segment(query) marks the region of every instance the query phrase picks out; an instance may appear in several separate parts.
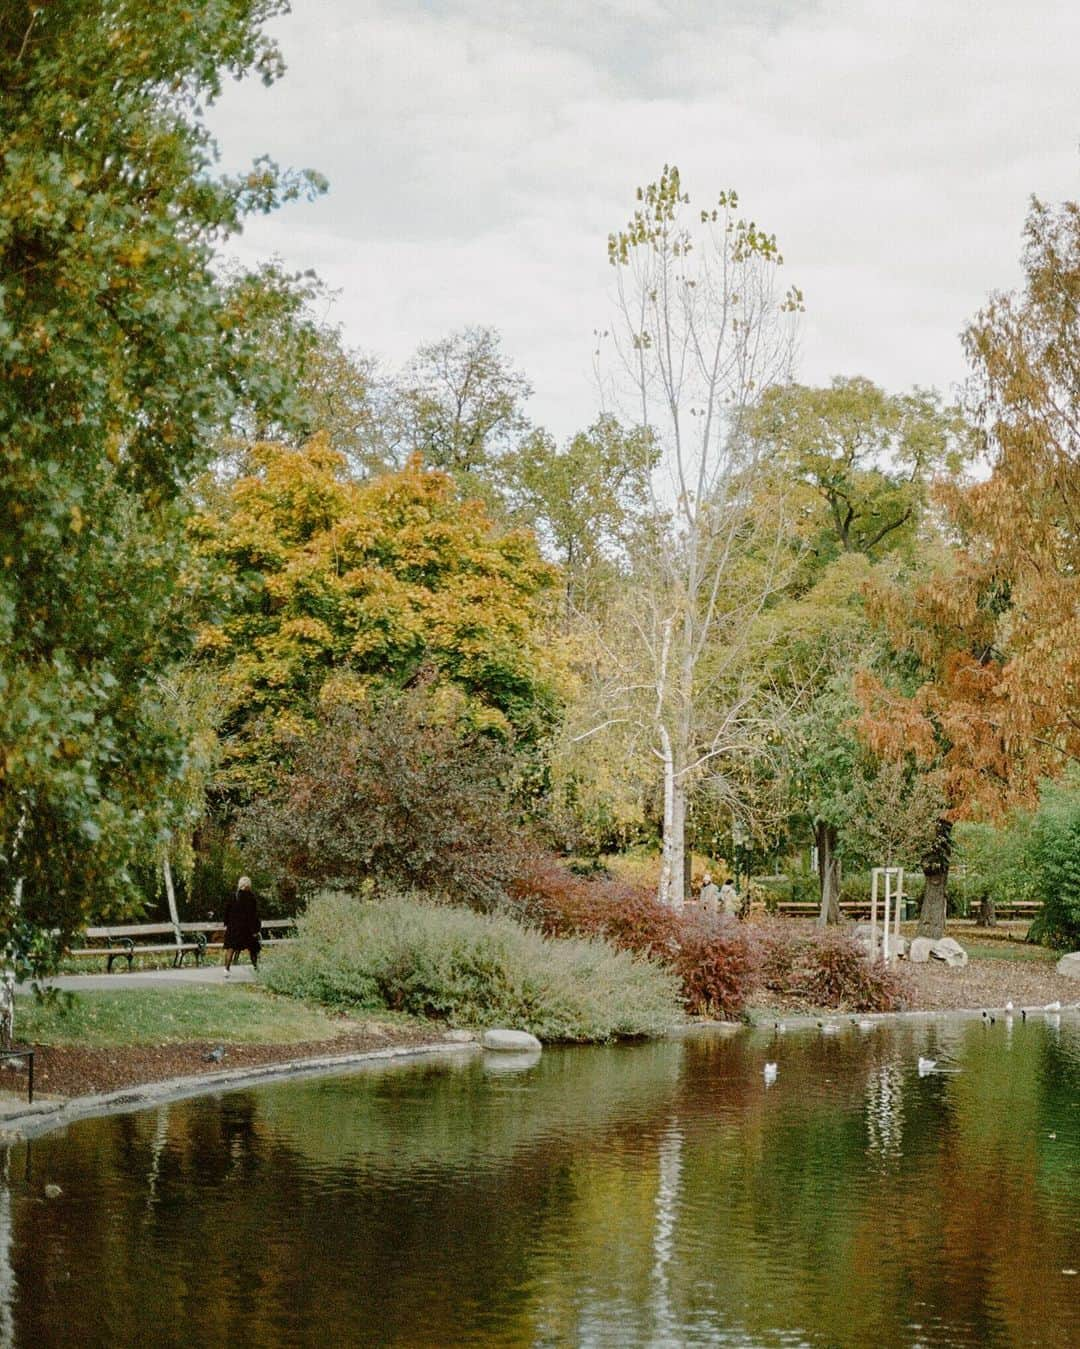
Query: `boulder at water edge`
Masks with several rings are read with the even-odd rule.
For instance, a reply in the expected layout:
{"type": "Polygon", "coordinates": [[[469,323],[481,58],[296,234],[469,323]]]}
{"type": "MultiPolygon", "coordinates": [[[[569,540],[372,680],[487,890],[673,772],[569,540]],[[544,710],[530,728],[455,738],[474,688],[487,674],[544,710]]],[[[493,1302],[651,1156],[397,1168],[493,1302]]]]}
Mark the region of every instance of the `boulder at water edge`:
{"type": "Polygon", "coordinates": [[[926,937],[915,937],[911,942],[907,958],[913,963],[927,963],[932,949],[935,944],[934,940],[926,937]]]}
{"type": "Polygon", "coordinates": [[[541,1042],[534,1036],[527,1032],[505,1029],[491,1029],[484,1032],[481,1043],[484,1049],[502,1052],[533,1052],[541,1050],[541,1042]]]}
{"type": "Polygon", "coordinates": [[[1070,978],[1080,979],[1080,951],[1063,955],[1056,965],[1056,972],[1070,978]]]}
{"type": "Polygon", "coordinates": [[[962,968],[968,964],[968,956],[965,950],[952,938],[945,937],[933,943],[930,950],[931,957],[946,963],[949,967],[962,968]]]}

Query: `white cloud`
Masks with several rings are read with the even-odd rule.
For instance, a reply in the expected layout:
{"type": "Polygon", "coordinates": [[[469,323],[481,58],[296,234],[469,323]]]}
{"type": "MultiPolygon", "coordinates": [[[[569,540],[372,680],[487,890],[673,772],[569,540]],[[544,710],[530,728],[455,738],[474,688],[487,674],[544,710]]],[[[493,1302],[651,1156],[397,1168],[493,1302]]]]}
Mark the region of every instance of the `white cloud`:
{"type": "Polygon", "coordinates": [[[592,418],[597,401],[590,368],[593,329],[609,318],[605,236],[629,215],[635,186],[655,176],[665,159],[679,163],[689,190],[703,200],[734,184],[749,212],[780,236],[790,274],[808,294],[800,374],[810,381],[858,371],[897,389],[915,382],[948,386],[965,373],[957,334],[992,289],[1014,283],[1027,196],[1077,196],[1080,117],[1074,55],[1080,48],[1080,8],[1066,1],[914,0],[900,6],[880,0],[794,0],[765,6],[758,0],[556,0],[423,4],[400,0],[297,0],[293,17],[278,25],[290,73],[270,92],[247,86],[227,95],[214,115],[228,163],[268,150],[284,162],[320,167],[332,180],[328,198],[252,224],[240,247],[246,255],[278,252],[296,266],[314,266],[342,293],[336,311],[354,344],[400,362],[422,341],[468,323],[493,323],[536,387],[533,414],[563,435],[592,418]]]}

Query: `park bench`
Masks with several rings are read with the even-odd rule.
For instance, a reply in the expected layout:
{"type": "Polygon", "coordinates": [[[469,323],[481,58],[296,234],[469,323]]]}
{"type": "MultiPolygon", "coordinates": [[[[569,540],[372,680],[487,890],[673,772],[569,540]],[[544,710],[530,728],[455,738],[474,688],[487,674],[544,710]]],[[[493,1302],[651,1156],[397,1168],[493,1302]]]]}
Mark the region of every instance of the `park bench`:
{"type": "MultiPolygon", "coordinates": [[[[180,922],[179,929],[182,934],[192,936],[197,940],[201,937],[205,950],[223,950],[224,924],[219,920],[194,922],[180,922]]],[[[295,930],[296,922],[294,918],[261,919],[261,930],[263,943],[289,940],[291,932],[295,930]]]]}
{"type": "MultiPolygon", "coordinates": [[[[1002,901],[994,903],[994,921],[1006,921],[1010,919],[1022,919],[1033,920],[1043,909],[1042,901],[1002,901]]],[[[981,909],[973,904],[968,915],[978,926],[982,917],[981,909]]]]}
{"type": "MultiPolygon", "coordinates": [[[[200,922],[182,922],[175,927],[172,923],[115,925],[87,928],[83,934],[86,945],[67,951],[69,956],[83,958],[90,957],[105,958],[107,971],[111,973],[114,959],[125,958],[131,971],[135,955],[170,955],[174,967],[180,967],[185,956],[191,952],[199,965],[207,950],[222,950],[224,929],[220,919],[200,922]]],[[[287,940],[290,932],[295,928],[295,918],[264,919],[261,924],[264,942],[287,940]]]]}
{"type": "Polygon", "coordinates": [[[184,955],[193,953],[199,964],[207,946],[206,939],[197,933],[192,933],[190,941],[171,923],[154,924],[133,924],[90,927],[83,932],[84,946],[68,950],[71,957],[85,958],[90,957],[105,958],[107,971],[111,973],[114,959],[125,958],[131,971],[135,955],[171,955],[173,967],[182,966],[184,955]]]}
{"type": "MultiPolygon", "coordinates": [[[[776,904],[776,912],[783,915],[816,917],[820,911],[820,905],[816,902],[794,901],[781,901],[776,904]]],[[[872,908],[871,901],[867,900],[841,901],[838,909],[844,917],[870,920],[872,908]]],[[[883,900],[879,895],[878,906],[878,916],[883,919],[884,909],[883,900]]],[[[906,904],[906,895],[903,900],[906,904]]]]}

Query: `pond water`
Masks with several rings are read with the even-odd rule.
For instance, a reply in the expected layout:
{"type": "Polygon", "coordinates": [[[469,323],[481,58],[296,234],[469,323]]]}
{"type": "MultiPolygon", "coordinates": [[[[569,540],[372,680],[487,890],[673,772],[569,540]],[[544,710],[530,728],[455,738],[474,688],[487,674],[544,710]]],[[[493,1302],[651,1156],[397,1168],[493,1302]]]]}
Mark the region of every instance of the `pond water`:
{"type": "Polygon", "coordinates": [[[1080,1273],[1080,1220],[1080,1020],[1068,1017],[994,1024],[943,1018],[864,1030],[712,1033],[646,1046],[548,1051],[533,1065],[475,1057],[442,1058],[180,1102],[158,1110],[87,1121],[9,1150],[0,1187],[0,1342],[19,1345],[431,1345],[1080,1346],[1080,1273]],[[920,1077],[919,1056],[937,1059],[938,1070],[920,1077]],[[777,1063],[775,1082],[765,1083],[764,1062],[777,1063]]]}

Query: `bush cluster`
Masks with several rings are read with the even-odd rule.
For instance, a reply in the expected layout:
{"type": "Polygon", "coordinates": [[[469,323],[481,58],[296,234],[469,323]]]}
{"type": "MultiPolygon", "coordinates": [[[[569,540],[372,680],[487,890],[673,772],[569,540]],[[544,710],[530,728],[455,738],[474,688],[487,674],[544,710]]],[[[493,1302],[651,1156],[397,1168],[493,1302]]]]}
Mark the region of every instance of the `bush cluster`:
{"type": "Polygon", "coordinates": [[[754,925],[759,990],[787,1002],[795,1002],[806,1007],[856,1011],[893,1011],[905,1007],[910,997],[907,978],[904,972],[868,962],[865,952],[848,929],[832,927],[823,930],[809,924],[788,922],[781,919],[754,925]]]}
{"type": "Polygon", "coordinates": [[[751,935],[733,919],[714,918],[693,912],[679,914],[660,904],[649,891],[624,881],[581,878],[553,858],[534,858],[515,882],[511,892],[522,914],[552,935],[599,935],[623,950],[659,959],[679,976],[684,1004],[688,1012],[732,1019],[742,1012],[754,986],[755,960],[751,935]]]}
{"type": "Polygon", "coordinates": [[[761,992],[810,1007],[868,1011],[895,1010],[907,1000],[905,976],[868,963],[864,953],[849,931],[781,920],[746,924],[722,917],[712,918],[694,911],[678,914],[663,906],[644,888],[621,881],[583,879],[548,857],[534,859],[515,884],[514,893],[521,912],[551,934],[586,933],[600,935],[625,950],[641,952],[662,960],[679,977],[684,1007],[691,1013],[734,1019],[761,992]]]}
{"type": "Polygon", "coordinates": [[[502,902],[505,886],[517,868],[521,833],[509,790],[516,766],[510,747],[447,716],[446,699],[438,700],[422,682],[398,697],[389,697],[362,711],[342,705],[324,713],[314,734],[297,742],[289,770],[280,777],[274,789],[250,803],[241,816],[239,833],[255,857],[283,883],[304,894],[325,887],[356,891],[368,878],[397,890],[421,889],[473,907],[494,909],[502,902]]]}
{"type": "Polygon", "coordinates": [[[659,964],[616,949],[598,938],[556,939],[525,927],[507,915],[486,915],[390,893],[368,902],[343,894],[325,893],[314,897],[299,924],[298,939],[287,948],[267,952],[265,981],[273,990],[343,1009],[396,1010],[468,1027],[508,1026],[530,1031],[544,1041],[593,1042],[660,1034],[681,1020],[677,978],[659,964]]]}

